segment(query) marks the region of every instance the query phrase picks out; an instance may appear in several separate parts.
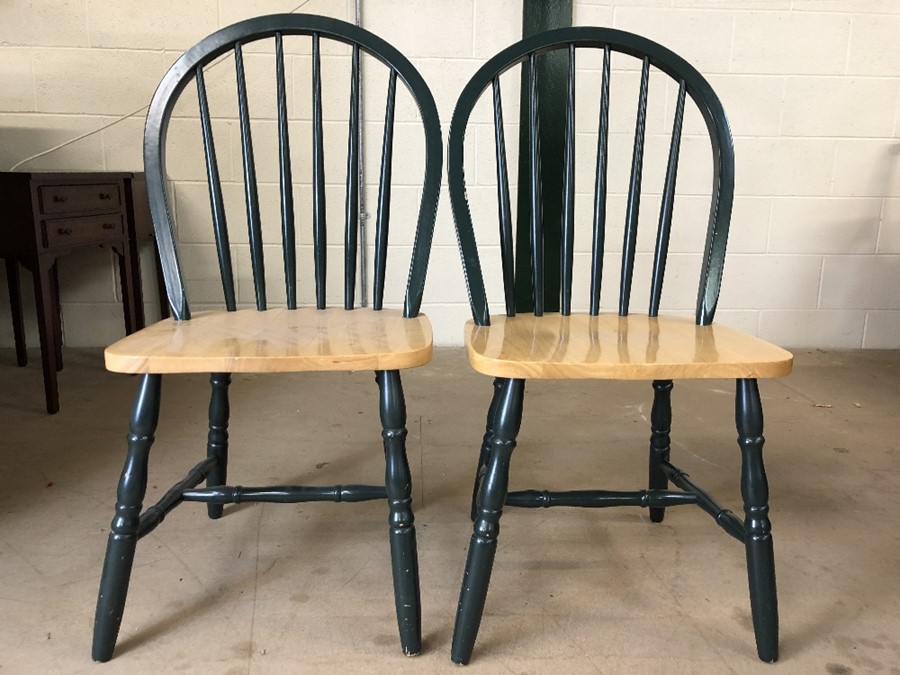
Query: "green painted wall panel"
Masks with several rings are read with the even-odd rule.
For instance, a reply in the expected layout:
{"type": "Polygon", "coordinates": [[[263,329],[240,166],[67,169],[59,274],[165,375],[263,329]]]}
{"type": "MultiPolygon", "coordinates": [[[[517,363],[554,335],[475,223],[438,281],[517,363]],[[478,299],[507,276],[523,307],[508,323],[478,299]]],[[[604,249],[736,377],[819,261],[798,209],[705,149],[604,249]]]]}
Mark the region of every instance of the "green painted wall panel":
{"type": "MultiPolygon", "coordinates": [[[[560,263],[560,242],[562,207],[563,163],[563,151],[565,136],[565,115],[567,55],[564,49],[537,57],[538,76],[540,164],[543,201],[544,265],[544,310],[550,312],[559,311],[560,263]]],[[[518,184],[518,204],[516,228],[516,311],[531,312],[534,305],[529,237],[530,206],[529,197],[527,138],[527,88],[528,68],[526,64],[522,72],[520,118],[518,184]]],[[[570,26],[573,22],[573,0],[523,0],[523,38],[551,29],[570,26]]]]}

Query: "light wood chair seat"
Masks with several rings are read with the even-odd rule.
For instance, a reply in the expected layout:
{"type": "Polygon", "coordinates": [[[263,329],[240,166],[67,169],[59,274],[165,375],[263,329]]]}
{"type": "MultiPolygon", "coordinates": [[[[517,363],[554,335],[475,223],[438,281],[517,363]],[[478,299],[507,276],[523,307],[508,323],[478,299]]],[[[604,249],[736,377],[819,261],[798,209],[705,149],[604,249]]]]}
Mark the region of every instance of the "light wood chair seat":
{"type": "Polygon", "coordinates": [[[309,307],[294,310],[275,308],[260,312],[255,309],[197,312],[187,321],[163,320],[112,344],[105,351],[106,368],[112,371],[126,373],[292,372],[313,371],[395,370],[419,366],[429,362],[432,354],[432,333],[429,320],[423,314],[411,319],[403,318],[401,310],[358,308],[350,311],[336,308],[319,310],[309,307]]]}
{"type": "Polygon", "coordinates": [[[687,317],[632,315],[624,317],[613,314],[573,314],[569,316],[550,314],[537,317],[529,313],[513,317],[491,316],[491,325],[478,327],[472,320],[466,323],[466,344],[470,363],[478,372],[496,377],[531,379],[606,379],[641,380],[695,378],[769,378],[787,375],[791,370],[792,356],[789,352],[767,342],[722,325],[699,326],[687,317]]]}

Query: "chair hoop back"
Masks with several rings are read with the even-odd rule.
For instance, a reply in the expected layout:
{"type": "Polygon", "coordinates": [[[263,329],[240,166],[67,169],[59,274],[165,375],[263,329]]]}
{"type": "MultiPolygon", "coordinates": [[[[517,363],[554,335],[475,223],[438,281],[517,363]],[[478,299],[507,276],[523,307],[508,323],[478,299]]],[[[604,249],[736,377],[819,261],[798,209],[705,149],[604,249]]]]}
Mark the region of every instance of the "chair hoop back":
{"type": "MultiPolygon", "coordinates": [[[[241,45],[274,36],[277,62],[280,161],[286,280],[289,308],[296,305],[296,289],[290,278],[295,266],[290,164],[287,133],[282,36],[311,36],[313,41],[313,206],[317,306],[323,309],[325,280],[324,187],[322,148],[321,77],[318,66],[319,39],[329,39],[353,45],[352,109],[360,97],[359,50],[377,58],[390,69],[391,87],[397,78],[405,84],[417,105],[424,131],[425,156],[423,186],[404,303],[404,316],[415,317],[420,309],[441,181],[442,145],[439,119],[432,93],[412,63],[390,44],[364,29],[333,18],[300,14],[276,14],[245,20],[217,31],[184,53],[167,72],[152,98],[145,126],[144,157],[149,203],[157,238],[168,297],[174,317],[180,320],[191,318],[176,248],[172,214],[165,187],[165,152],[168,124],[178,97],[191,81],[197,81],[200,103],[200,116],[218,254],[228,310],[236,308],[227,233],[221,212],[222,202],[203,80],[203,67],[232,50],[235,55],[247,210],[257,309],[266,309],[264,272],[254,165],[241,52],[241,45]]],[[[379,217],[376,252],[375,309],[380,309],[386,246],[390,193],[390,171],[393,113],[385,121],[385,152],[382,158],[379,216],[385,214],[384,228],[379,217]]],[[[358,147],[354,137],[361,121],[351,109],[348,145],[347,206],[347,235],[345,260],[349,263],[356,258],[356,234],[351,222],[358,216],[359,164],[358,147]]],[[[345,282],[345,309],[353,308],[353,273],[348,263],[345,282]]]]}
{"type": "Polygon", "coordinates": [[[696,306],[696,323],[706,325],[713,321],[720,287],[733,200],[734,174],[734,151],[730,128],[720,101],[706,79],[683,58],[654,41],[620,30],[592,27],[570,27],[544,32],[517,42],[486,62],[463,88],[452,118],[448,139],[448,174],[449,190],[473,318],[477,325],[490,325],[488,304],[465,186],[464,139],[471,112],[484,92],[491,87],[493,95],[501,251],[507,316],[515,316],[513,285],[513,241],[499,83],[499,76],[516,65],[523,64],[523,119],[528,126],[528,146],[519,149],[528,165],[529,215],[534,313],[539,316],[543,311],[543,279],[540,164],[538,134],[536,57],[555,50],[568,50],[569,64],[562,227],[562,314],[571,312],[572,229],[574,225],[574,83],[576,49],[595,48],[604,51],[604,78],[600,114],[595,200],[591,314],[598,313],[600,269],[602,262],[606,191],[605,176],[610,51],[624,53],[642,61],[642,76],[627,208],[619,308],[619,314],[627,315],[633,268],[640,189],[644,126],[649,67],[653,66],[679,83],[679,93],[657,238],[649,315],[657,314],[667,251],[685,95],[694,101],[706,124],[712,149],[713,175],[712,196],[696,306]]]}

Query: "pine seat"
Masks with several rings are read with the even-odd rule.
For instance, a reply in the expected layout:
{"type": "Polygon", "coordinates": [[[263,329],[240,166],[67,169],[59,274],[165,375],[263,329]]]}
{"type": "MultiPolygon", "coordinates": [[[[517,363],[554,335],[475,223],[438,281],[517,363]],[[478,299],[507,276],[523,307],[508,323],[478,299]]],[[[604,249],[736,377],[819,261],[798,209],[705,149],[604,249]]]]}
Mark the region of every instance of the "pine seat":
{"type": "Polygon", "coordinates": [[[791,353],[772,344],[726,326],[715,324],[700,326],[687,317],[634,315],[620,316],[610,313],[593,316],[586,314],[547,314],[540,317],[527,313],[509,317],[502,315],[491,316],[490,325],[480,326],[471,320],[466,323],[465,338],[470,363],[475,370],[487,375],[504,378],[645,380],[693,378],[773,378],[789,374],[793,363],[791,353]]]}
{"type": "Polygon", "coordinates": [[[109,371],[134,374],[140,373],[277,372],[384,370],[406,369],[429,363],[432,353],[432,332],[429,320],[421,314],[411,319],[404,318],[402,310],[358,308],[349,311],[339,308],[318,309],[308,307],[296,309],[275,308],[260,312],[254,309],[196,312],[189,321],[166,319],[114,343],[105,350],[106,367],[109,371]]]}

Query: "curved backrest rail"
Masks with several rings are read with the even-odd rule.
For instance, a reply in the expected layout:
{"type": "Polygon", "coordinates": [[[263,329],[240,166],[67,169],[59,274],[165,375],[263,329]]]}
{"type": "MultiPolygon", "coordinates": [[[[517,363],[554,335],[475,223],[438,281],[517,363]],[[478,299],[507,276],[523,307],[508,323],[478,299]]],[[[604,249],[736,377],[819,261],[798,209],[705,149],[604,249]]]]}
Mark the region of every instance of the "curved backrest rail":
{"type": "Polygon", "coordinates": [[[259,202],[241,45],[274,37],[281,197],[281,224],[288,307],[296,306],[297,244],[290,163],[287,90],[283,38],[289,36],[310,36],[313,40],[314,99],[313,110],[313,200],[314,258],[320,263],[316,271],[316,306],[325,306],[325,188],[319,40],[330,39],[353,47],[351,98],[357,103],[350,119],[351,135],[357,139],[355,143],[348,142],[348,190],[356,195],[347,204],[348,225],[345,240],[345,264],[344,307],[352,307],[355,301],[355,278],[357,271],[360,176],[359,140],[362,121],[358,113],[360,96],[359,57],[365,51],[391,70],[393,81],[400,79],[412,95],[422,122],[425,149],[424,172],[414,241],[404,297],[404,317],[416,317],[421,305],[439,195],[443,152],[439,119],[433,96],[413,64],[388,43],[360,27],[329,17],[299,14],[283,14],[255,17],[218,30],[187,51],[175,62],[158,87],[151,102],[145,127],[144,162],[150,208],[161,258],[161,265],[173,316],[179,320],[191,318],[174,236],[174,220],[165,187],[165,148],[169,122],[178,97],[191,80],[200,73],[201,122],[213,218],[227,307],[235,309],[237,298],[212,129],[201,69],[225,54],[234,53],[238,95],[245,200],[257,309],[266,308],[265,276],[259,202]]]}
{"type": "Polygon", "coordinates": [[[530,230],[532,258],[532,284],[534,299],[534,316],[542,316],[544,303],[544,279],[542,211],[541,194],[539,126],[538,99],[538,75],[536,63],[536,55],[533,51],[529,56],[528,83],[528,112],[529,120],[528,139],[529,145],[528,149],[530,190],[530,230]]]}
{"type": "Polygon", "coordinates": [[[204,149],[204,154],[212,217],[217,254],[227,311],[236,311],[235,285],[226,216],[211,124],[203,68],[198,66],[195,75],[197,85],[201,127],[204,149]]]}
{"type": "Polygon", "coordinates": [[[345,213],[344,292],[344,307],[348,310],[354,308],[358,247],[358,227],[360,198],[360,170],[359,163],[360,149],[359,116],[359,76],[360,54],[358,45],[353,45],[352,58],[348,141],[345,213]]]}
{"type": "Polygon", "coordinates": [[[671,139],[659,218],[651,284],[651,294],[648,314],[652,317],[658,316],[664,279],[674,205],[675,192],[685,100],[685,84],[683,79],[680,83],[673,124],[673,130],[671,139]]]}
{"type": "Polygon", "coordinates": [[[722,118],[726,128],[727,138],[721,138],[712,134],[710,136],[715,166],[713,173],[713,199],[710,210],[695,315],[695,320],[698,325],[710,325],[714,318],[722,279],[733,200],[734,172],[734,153],[730,131],[727,127],[723,111],[722,118]]]}
{"type": "Polygon", "coordinates": [[[425,123],[426,160],[424,182],[422,191],[417,225],[403,308],[404,316],[408,318],[417,316],[420,309],[429,259],[441,181],[443,147],[436,106],[421,77],[416,74],[429,98],[425,101],[418,101],[425,123]],[[426,112],[432,116],[433,124],[428,124],[425,116],[426,112]],[[427,103],[429,111],[423,110],[423,103],[427,103]]]}
{"type": "Polygon", "coordinates": [[[492,82],[492,95],[493,101],[495,148],[497,177],[498,215],[500,228],[501,261],[504,283],[506,312],[508,316],[515,316],[515,297],[514,256],[513,251],[514,241],[512,225],[509,181],[506,155],[505,136],[503,125],[502,100],[499,77],[493,77],[492,82]]]}
{"type": "Polygon", "coordinates": [[[240,126],[246,211],[257,310],[266,310],[266,295],[263,248],[258,190],[251,132],[249,107],[241,43],[234,44],[235,65],[240,126]]]}
{"type": "Polygon", "coordinates": [[[628,314],[633,276],[641,193],[641,188],[649,76],[649,58],[645,56],[643,60],[639,97],[635,128],[633,154],[626,207],[626,217],[624,233],[619,305],[619,314],[624,317],[628,314]]]}
{"type": "MultiPolygon", "coordinates": [[[[603,62],[597,146],[598,152],[594,189],[590,313],[598,314],[603,265],[606,222],[610,61],[613,50],[641,60],[642,68],[628,191],[619,296],[619,314],[627,315],[636,256],[646,125],[650,66],[679,82],[682,102],[676,111],[675,136],[671,142],[662,202],[652,284],[650,313],[658,313],[674,202],[682,120],[686,96],[694,101],[705,122],[710,139],[713,181],[706,242],[698,286],[696,321],[701,325],[712,322],[719,293],[733,199],[734,159],[730,129],[718,97],[700,73],[679,56],[655,42],[624,31],[590,27],[572,27],[549,31],[521,40],[493,57],[471,78],[459,98],[450,127],[448,143],[448,176],[451,200],[473,317],[478,325],[490,324],[488,306],[465,188],[464,147],[465,130],[472,110],[484,91],[506,70],[521,64],[526,74],[526,106],[528,162],[531,252],[535,315],[543,311],[539,160],[535,156],[537,147],[535,78],[532,74],[536,58],[549,51],[568,49],[571,70],[577,48],[603,49],[603,62]]],[[[570,196],[564,188],[561,305],[563,313],[571,311],[567,222],[570,196]]],[[[568,138],[568,107],[574,108],[574,83],[567,82],[567,140],[562,151],[574,157],[574,133],[568,138]]],[[[565,159],[564,182],[573,175],[565,159]]]]}
{"type": "Polygon", "coordinates": [[[312,101],[313,123],[312,127],[313,171],[313,215],[314,266],[317,308],[324,309],[326,305],[327,243],[324,162],[324,151],[321,80],[320,36],[315,31],[312,35],[312,101]]]}
{"type": "Polygon", "coordinates": [[[603,57],[601,91],[601,98],[599,112],[597,151],[593,211],[593,227],[590,302],[590,314],[596,316],[599,312],[599,308],[605,239],[607,192],[607,165],[609,124],[610,48],[608,44],[603,47],[603,57]]]}
{"type": "Polygon", "coordinates": [[[567,316],[571,314],[571,301],[574,254],[574,218],[575,176],[574,172],[575,152],[575,46],[570,43],[568,53],[568,65],[566,115],[566,125],[563,185],[563,199],[561,255],[561,313],[567,316]]]}
{"type": "Polygon", "coordinates": [[[292,169],[291,169],[286,87],[284,69],[283,37],[280,32],[275,34],[276,58],[276,88],[278,119],[279,165],[283,252],[285,279],[285,288],[288,308],[296,310],[297,304],[295,217],[294,215],[292,169]]]}
{"type": "Polygon", "coordinates": [[[387,247],[390,219],[391,184],[394,118],[396,91],[396,71],[392,69],[390,73],[387,93],[385,118],[377,209],[374,275],[374,290],[373,309],[378,310],[382,309],[383,303],[387,256],[387,247]]]}

